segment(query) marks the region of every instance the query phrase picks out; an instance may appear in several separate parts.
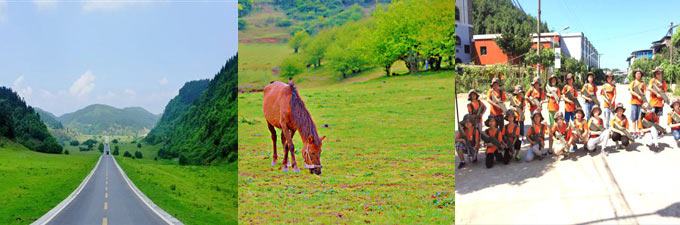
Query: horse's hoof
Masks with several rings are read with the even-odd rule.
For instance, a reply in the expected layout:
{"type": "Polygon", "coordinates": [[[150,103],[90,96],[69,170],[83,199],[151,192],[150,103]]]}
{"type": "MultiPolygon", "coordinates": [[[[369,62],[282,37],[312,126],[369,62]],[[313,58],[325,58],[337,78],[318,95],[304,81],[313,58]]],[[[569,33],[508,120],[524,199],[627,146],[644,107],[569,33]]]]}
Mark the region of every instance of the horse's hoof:
{"type": "Polygon", "coordinates": [[[296,173],[300,173],[300,170],[297,168],[295,168],[294,171],[296,173]]]}
{"type": "Polygon", "coordinates": [[[271,165],[274,166],[276,165],[276,162],[272,162],[271,165]]]}
{"type": "Polygon", "coordinates": [[[283,168],[283,172],[285,173],[289,171],[289,169],[287,168],[283,168]]]}

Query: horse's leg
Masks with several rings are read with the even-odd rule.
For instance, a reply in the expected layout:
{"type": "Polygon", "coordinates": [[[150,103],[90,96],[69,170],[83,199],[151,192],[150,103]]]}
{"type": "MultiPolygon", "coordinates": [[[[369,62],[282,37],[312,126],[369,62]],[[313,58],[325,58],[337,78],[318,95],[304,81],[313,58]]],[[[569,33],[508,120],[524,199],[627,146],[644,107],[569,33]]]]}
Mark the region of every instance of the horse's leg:
{"type": "Polygon", "coordinates": [[[288,172],[288,152],[289,152],[287,144],[286,137],[284,134],[284,132],[282,129],[281,134],[281,139],[282,145],[284,149],[284,158],[282,163],[283,165],[283,172],[288,172]]]}
{"type": "MultiPolygon", "coordinates": [[[[294,170],[294,172],[298,172],[299,173],[300,171],[297,165],[297,164],[294,153],[295,153],[294,148],[289,152],[291,153],[292,167],[294,170]]],[[[291,142],[292,142],[294,134],[295,134],[296,130],[291,130],[291,140],[290,138],[291,142]]]]}
{"type": "Polygon", "coordinates": [[[273,160],[271,164],[273,166],[277,165],[276,164],[277,158],[277,143],[276,131],[274,127],[269,123],[268,122],[268,127],[271,134],[271,138],[273,143],[273,160]]]}

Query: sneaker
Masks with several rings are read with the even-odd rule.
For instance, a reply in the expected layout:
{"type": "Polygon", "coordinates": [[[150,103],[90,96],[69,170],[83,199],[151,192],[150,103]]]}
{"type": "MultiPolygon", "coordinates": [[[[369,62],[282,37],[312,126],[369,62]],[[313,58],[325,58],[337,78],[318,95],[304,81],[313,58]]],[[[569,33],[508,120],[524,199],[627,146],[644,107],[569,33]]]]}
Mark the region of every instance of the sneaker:
{"type": "Polygon", "coordinates": [[[576,148],[576,147],[572,145],[569,150],[569,152],[575,152],[576,148]]]}
{"type": "Polygon", "coordinates": [[[467,165],[465,164],[467,163],[463,162],[459,164],[458,169],[461,169],[465,167],[467,165]]]}
{"type": "Polygon", "coordinates": [[[517,154],[515,155],[515,159],[518,163],[521,159],[521,158],[519,154],[517,154]]]}

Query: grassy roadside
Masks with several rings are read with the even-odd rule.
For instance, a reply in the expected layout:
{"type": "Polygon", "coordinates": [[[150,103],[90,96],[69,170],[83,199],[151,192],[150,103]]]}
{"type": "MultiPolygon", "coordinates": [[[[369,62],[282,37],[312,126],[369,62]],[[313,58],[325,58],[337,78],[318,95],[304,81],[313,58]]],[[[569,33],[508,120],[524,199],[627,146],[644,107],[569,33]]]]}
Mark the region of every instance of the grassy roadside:
{"type": "MultiPolygon", "coordinates": [[[[115,158],[122,168],[139,189],[155,203],[181,221],[186,224],[236,224],[238,208],[237,201],[237,163],[206,166],[179,166],[176,160],[165,160],[161,159],[153,160],[160,146],[144,145],[139,149],[136,144],[120,143],[120,155],[115,158]],[[124,152],[129,151],[133,156],[136,149],[143,153],[143,159],[134,159],[122,157],[124,152]]],[[[112,144],[112,150],[116,144],[112,144]]]]}
{"type": "Polygon", "coordinates": [[[0,224],[29,224],[43,215],[68,196],[82,181],[94,167],[100,154],[83,154],[61,155],[47,154],[31,151],[20,145],[3,138],[0,141],[0,224]]]}
{"type": "MultiPolygon", "coordinates": [[[[451,224],[454,220],[454,184],[453,143],[451,139],[453,131],[453,78],[451,71],[421,73],[407,76],[384,77],[351,83],[343,83],[298,89],[319,128],[320,135],[326,135],[322,158],[324,168],[322,176],[313,176],[303,169],[302,173],[283,173],[280,168],[282,152],[277,166],[271,166],[271,139],[261,111],[262,93],[245,93],[239,95],[239,208],[239,222],[251,224],[270,223],[317,223],[324,224],[337,223],[346,224],[367,223],[390,224],[451,224]]],[[[294,139],[300,167],[304,165],[299,153],[302,144],[297,134],[294,139]]]]}

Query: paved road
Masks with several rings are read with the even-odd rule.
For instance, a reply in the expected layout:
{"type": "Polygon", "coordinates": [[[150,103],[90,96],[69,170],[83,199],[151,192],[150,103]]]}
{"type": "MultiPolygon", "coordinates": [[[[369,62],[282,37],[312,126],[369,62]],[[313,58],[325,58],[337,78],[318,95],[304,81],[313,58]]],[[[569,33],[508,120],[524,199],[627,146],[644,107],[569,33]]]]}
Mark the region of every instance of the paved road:
{"type": "MultiPolygon", "coordinates": [[[[89,181],[71,203],[58,213],[48,224],[68,224],[73,225],[86,224],[90,225],[97,224],[168,224],[151,210],[132,190],[123,178],[121,173],[115,164],[112,156],[104,154],[95,171],[89,181]]],[[[111,151],[107,143],[105,151],[111,151]]]]}
{"type": "MultiPolygon", "coordinates": [[[[674,179],[675,175],[680,169],[680,151],[670,134],[661,138],[663,150],[658,153],[651,152],[646,146],[637,143],[624,150],[614,151],[605,157],[600,151],[592,153],[578,152],[566,158],[556,156],[539,161],[525,162],[512,162],[508,165],[498,165],[490,169],[485,168],[482,154],[478,163],[456,171],[456,205],[456,224],[643,224],[680,224],[680,179],[674,179]]],[[[628,110],[630,97],[624,85],[618,85],[616,90],[619,94],[616,100],[623,102],[628,110]]],[[[460,107],[464,107],[466,96],[458,96],[460,107]]],[[[663,116],[660,123],[665,126],[667,117],[663,116]]],[[[615,145],[610,141],[607,147],[611,148],[615,145]]],[[[666,106],[665,113],[671,109],[666,106]]],[[[523,146],[522,155],[527,147],[523,146]]]]}

